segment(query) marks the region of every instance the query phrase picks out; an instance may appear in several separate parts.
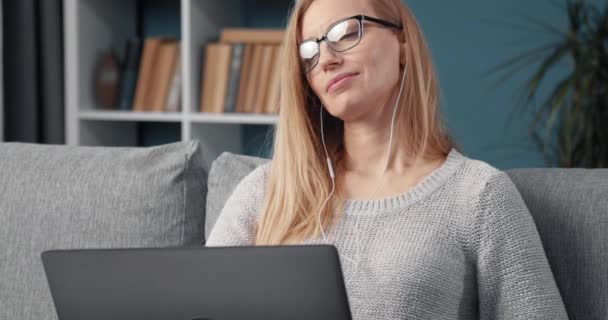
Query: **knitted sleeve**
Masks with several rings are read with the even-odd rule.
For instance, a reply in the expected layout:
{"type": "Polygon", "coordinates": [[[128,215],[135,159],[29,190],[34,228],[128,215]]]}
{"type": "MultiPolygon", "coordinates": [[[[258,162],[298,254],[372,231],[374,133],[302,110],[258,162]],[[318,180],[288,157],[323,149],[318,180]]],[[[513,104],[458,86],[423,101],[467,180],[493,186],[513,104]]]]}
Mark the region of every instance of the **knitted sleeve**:
{"type": "Polygon", "coordinates": [[[536,319],[568,319],[566,311],[543,248],[535,223],[518,190],[506,174],[499,171],[490,178],[480,195],[478,206],[475,215],[475,220],[471,225],[472,241],[471,246],[475,259],[478,290],[480,320],[521,319],[531,320],[536,319]]]}
{"type": "Polygon", "coordinates": [[[212,229],[206,242],[206,247],[229,246],[248,246],[253,245],[253,238],[252,229],[261,208],[265,183],[265,171],[264,166],[259,166],[240,181],[226,202],[220,213],[216,222],[212,229]]]}

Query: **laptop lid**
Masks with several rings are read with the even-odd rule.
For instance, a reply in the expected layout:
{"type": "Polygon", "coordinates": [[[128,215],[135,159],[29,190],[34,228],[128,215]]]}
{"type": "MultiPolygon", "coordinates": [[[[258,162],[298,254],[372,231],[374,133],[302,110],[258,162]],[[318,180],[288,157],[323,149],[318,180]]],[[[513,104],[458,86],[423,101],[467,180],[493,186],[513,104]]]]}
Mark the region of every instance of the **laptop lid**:
{"type": "Polygon", "coordinates": [[[350,320],[351,316],[337,251],[334,246],[326,245],[303,246],[241,247],[222,247],[119,249],[54,250],[42,253],[42,260],[59,320],[145,319],[150,320],[220,320],[319,319],[350,320]]]}

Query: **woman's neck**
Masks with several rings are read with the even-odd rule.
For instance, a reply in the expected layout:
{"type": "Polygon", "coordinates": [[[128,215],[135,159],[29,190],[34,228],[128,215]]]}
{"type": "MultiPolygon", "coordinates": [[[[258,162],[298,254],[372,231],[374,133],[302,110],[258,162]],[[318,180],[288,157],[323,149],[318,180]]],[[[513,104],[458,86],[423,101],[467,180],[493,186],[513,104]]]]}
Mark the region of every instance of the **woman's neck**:
{"type": "Polygon", "coordinates": [[[375,128],[371,125],[359,124],[345,124],[344,133],[344,153],[341,163],[341,168],[346,171],[355,172],[365,176],[376,176],[385,169],[399,173],[404,172],[416,164],[416,162],[410,150],[402,143],[402,139],[398,139],[396,133],[393,133],[393,137],[391,145],[390,156],[387,164],[387,158],[389,149],[390,131],[390,127],[381,127],[375,128]]]}
{"type": "Polygon", "coordinates": [[[397,156],[391,160],[391,162],[385,173],[382,169],[386,159],[380,159],[382,166],[375,166],[371,169],[365,168],[359,170],[350,168],[346,166],[340,166],[336,173],[336,186],[337,192],[342,199],[359,199],[363,200],[372,199],[380,199],[404,193],[417,184],[445,162],[447,156],[442,156],[434,159],[420,158],[416,161],[410,160],[399,160],[406,158],[397,156]]]}

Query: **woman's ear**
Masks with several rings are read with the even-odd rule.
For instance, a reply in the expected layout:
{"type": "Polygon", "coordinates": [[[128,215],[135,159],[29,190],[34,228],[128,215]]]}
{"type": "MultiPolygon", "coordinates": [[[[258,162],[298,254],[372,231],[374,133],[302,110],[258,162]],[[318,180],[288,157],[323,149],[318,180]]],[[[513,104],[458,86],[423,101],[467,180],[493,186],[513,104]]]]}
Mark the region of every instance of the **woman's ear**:
{"type": "Polygon", "coordinates": [[[407,43],[405,42],[400,44],[400,50],[399,61],[400,65],[405,65],[407,61],[407,57],[406,53],[407,47],[407,43]]]}

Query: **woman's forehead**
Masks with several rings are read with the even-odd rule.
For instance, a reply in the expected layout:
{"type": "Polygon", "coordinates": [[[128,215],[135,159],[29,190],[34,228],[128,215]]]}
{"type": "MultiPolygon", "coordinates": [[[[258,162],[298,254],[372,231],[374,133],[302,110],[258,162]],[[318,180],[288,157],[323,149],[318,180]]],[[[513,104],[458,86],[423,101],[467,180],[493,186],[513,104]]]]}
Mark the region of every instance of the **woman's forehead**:
{"type": "Polygon", "coordinates": [[[330,25],[343,18],[361,14],[368,15],[374,15],[369,0],[315,0],[303,14],[299,34],[299,39],[303,39],[316,38],[327,31],[330,25]]]}

